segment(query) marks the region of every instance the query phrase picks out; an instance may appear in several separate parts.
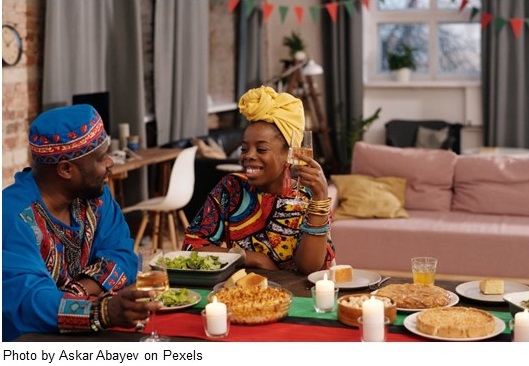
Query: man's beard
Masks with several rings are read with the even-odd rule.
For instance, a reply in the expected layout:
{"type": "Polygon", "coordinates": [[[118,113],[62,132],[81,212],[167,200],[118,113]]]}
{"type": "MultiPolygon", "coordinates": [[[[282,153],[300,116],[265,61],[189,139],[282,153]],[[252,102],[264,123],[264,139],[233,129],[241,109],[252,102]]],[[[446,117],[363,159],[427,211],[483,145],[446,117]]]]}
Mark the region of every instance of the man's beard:
{"type": "Polygon", "coordinates": [[[102,196],[104,191],[103,186],[99,187],[95,187],[89,188],[85,190],[83,195],[85,199],[94,199],[98,198],[102,196]]]}

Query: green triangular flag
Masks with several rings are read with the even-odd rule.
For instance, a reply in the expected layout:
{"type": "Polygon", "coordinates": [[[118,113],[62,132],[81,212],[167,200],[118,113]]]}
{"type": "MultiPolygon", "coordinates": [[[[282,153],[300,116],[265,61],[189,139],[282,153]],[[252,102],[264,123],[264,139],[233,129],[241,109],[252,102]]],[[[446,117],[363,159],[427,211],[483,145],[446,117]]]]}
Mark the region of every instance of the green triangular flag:
{"type": "Polygon", "coordinates": [[[318,23],[320,15],[320,10],[318,6],[311,6],[310,9],[312,21],[315,23],[318,23]]]}
{"type": "Polygon", "coordinates": [[[247,18],[250,17],[255,6],[255,0],[245,0],[246,10],[246,16],[247,18]]]}
{"type": "Polygon", "coordinates": [[[286,17],[288,12],[289,8],[288,6],[279,6],[279,10],[281,19],[281,22],[284,23],[286,17]]]}
{"type": "Polygon", "coordinates": [[[473,7],[471,11],[470,19],[468,20],[472,21],[475,16],[479,13],[480,9],[476,7],[473,7]]]}
{"type": "Polygon", "coordinates": [[[344,2],[344,5],[350,16],[353,16],[354,11],[354,7],[353,0],[349,0],[344,2]]]}
{"type": "Polygon", "coordinates": [[[500,17],[497,17],[495,20],[495,32],[498,33],[500,32],[501,28],[505,25],[506,21],[506,20],[500,17]]]}

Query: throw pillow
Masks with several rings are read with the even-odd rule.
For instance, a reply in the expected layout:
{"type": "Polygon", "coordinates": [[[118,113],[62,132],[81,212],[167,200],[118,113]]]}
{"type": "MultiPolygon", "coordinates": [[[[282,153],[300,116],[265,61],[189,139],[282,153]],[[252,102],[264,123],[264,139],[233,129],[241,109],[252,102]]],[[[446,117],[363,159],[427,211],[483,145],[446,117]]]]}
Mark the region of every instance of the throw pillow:
{"type": "Polygon", "coordinates": [[[448,140],[449,134],[449,128],[447,127],[438,130],[422,127],[424,126],[419,126],[418,129],[416,142],[415,147],[421,148],[440,149],[444,147],[444,143],[448,140]]]}
{"type": "Polygon", "coordinates": [[[404,208],[406,184],[406,179],[398,177],[375,177],[360,175],[331,175],[331,180],[338,190],[338,199],[339,205],[333,214],[334,219],[361,218],[406,218],[410,217],[404,208]]]}
{"type": "Polygon", "coordinates": [[[452,188],[457,155],[451,151],[435,149],[401,148],[366,143],[362,141],[355,142],[351,173],[379,177],[396,176],[406,178],[406,196],[405,209],[410,210],[420,210],[449,211],[452,203],[452,188]]]}

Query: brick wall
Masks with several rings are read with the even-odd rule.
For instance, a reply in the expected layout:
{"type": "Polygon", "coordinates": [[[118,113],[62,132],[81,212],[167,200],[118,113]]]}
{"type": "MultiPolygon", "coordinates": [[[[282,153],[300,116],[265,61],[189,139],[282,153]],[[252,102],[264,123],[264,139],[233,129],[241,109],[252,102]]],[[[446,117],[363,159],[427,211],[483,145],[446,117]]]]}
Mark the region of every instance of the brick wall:
{"type": "Polygon", "coordinates": [[[43,20],[44,18],[45,0],[2,0],[2,24],[9,24],[15,27],[21,35],[23,48],[22,58],[17,65],[10,67],[2,66],[2,189],[14,182],[14,173],[29,164],[29,158],[27,144],[27,137],[29,122],[33,120],[40,111],[42,71],[43,20]]]}

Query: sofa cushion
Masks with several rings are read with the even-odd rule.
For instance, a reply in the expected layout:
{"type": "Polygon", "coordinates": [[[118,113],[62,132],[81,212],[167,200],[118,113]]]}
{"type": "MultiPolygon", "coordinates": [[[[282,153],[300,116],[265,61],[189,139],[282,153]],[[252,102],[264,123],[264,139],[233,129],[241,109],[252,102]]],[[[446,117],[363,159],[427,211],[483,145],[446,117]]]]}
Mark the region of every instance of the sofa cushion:
{"type": "Polygon", "coordinates": [[[449,137],[449,128],[447,127],[437,130],[419,126],[417,132],[417,137],[415,147],[422,148],[441,149],[447,141],[449,137]]]}
{"type": "Polygon", "coordinates": [[[331,179],[338,191],[338,196],[339,206],[334,212],[333,217],[337,220],[351,218],[386,218],[409,217],[403,206],[406,187],[406,181],[404,178],[392,177],[373,177],[361,175],[331,175],[331,179]]]}
{"type": "Polygon", "coordinates": [[[449,211],[452,203],[452,187],[454,172],[457,156],[454,152],[443,150],[411,148],[402,148],[371,144],[360,141],[355,143],[353,156],[352,173],[380,177],[389,176],[406,178],[407,183],[405,199],[405,209],[444,211],[449,211]]]}
{"type": "Polygon", "coordinates": [[[475,213],[529,216],[529,159],[520,157],[494,156],[460,156],[455,167],[453,210],[465,211],[475,213]]]}

